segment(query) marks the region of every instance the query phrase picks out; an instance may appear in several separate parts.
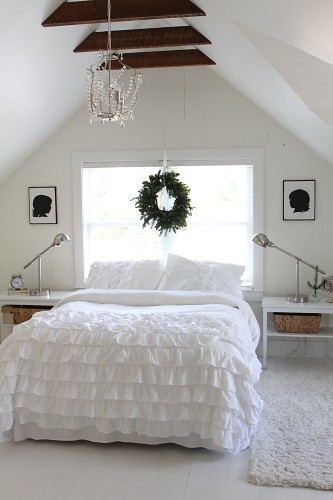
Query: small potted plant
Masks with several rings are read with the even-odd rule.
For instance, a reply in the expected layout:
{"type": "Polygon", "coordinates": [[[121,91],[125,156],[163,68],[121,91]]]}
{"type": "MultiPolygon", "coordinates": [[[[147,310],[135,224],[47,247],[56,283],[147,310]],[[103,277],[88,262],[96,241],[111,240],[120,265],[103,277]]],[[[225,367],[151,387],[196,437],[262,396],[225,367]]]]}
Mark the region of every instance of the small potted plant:
{"type": "Polygon", "coordinates": [[[317,292],[320,290],[325,288],[326,281],[324,277],[321,281],[319,281],[318,272],[319,267],[317,266],[316,265],[314,276],[314,281],[313,283],[307,282],[308,285],[313,291],[309,298],[309,299],[313,301],[317,301],[321,300],[322,296],[322,294],[317,292]]]}

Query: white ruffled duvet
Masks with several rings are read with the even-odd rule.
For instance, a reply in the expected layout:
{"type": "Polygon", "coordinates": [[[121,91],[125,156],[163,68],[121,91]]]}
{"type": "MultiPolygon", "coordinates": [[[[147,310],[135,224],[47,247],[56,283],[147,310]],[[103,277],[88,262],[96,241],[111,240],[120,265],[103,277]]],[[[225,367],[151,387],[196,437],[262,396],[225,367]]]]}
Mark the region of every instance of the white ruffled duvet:
{"type": "Polygon", "coordinates": [[[213,449],[225,449],[235,454],[248,446],[261,413],[262,403],[253,386],[260,376],[261,367],[255,352],[259,337],[259,327],[250,306],[240,298],[223,293],[116,290],[86,290],[73,293],[52,310],[35,314],[32,319],[15,327],[13,333],[0,345],[0,440],[45,439],[73,440],[82,439],[100,442],[127,441],[153,444],[172,442],[191,447],[201,446],[213,449]]]}

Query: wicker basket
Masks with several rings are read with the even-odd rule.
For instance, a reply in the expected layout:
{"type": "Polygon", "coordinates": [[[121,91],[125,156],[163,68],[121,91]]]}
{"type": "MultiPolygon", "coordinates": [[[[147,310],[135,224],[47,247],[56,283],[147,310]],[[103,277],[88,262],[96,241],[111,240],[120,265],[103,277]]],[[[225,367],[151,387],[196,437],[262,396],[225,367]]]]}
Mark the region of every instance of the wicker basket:
{"type": "Polygon", "coordinates": [[[1,310],[3,318],[2,320],[4,324],[14,324],[13,310],[11,305],[5,305],[3,306],[2,306],[1,310]]]}
{"type": "Polygon", "coordinates": [[[4,323],[11,324],[19,324],[24,322],[28,320],[37,312],[48,310],[52,307],[48,306],[42,306],[38,307],[34,306],[4,305],[1,310],[4,316],[4,323]]]}
{"type": "Polygon", "coordinates": [[[273,319],[275,330],[280,333],[293,333],[310,334],[314,334],[318,333],[320,327],[321,319],[321,314],[307,313],[297,313],[293,314],[277,313],[273,313],[273,319]]]}

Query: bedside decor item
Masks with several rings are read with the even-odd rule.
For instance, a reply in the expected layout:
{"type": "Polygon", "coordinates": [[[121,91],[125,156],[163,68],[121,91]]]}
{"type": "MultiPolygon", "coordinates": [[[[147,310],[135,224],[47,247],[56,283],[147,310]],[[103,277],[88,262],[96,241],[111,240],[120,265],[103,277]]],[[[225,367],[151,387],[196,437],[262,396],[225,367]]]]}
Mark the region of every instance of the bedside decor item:
{"type": "Polygon", "coordinates": [[[39,296],[49,296],[50,290],[41,288],[41,256],[48,251],[51,247],[59,247],[64,243],[70,241],[70,239],[68,235],[61,233],[56,235],[52,243],[46,249],[41,252],[29,262],[24,266],[24,269],[28,268],[35,260],[38,260],[38,289],[34,289],[30,291],[30,295],[39,296]]]}
{"type": "Polygon", "coordinates": [[[133,200],[136,200],[135,207],[139,209],[143,223],[143,227],[148,225],[160,232],[160,237],[164,232],[164,235],[171,231],[175,232],[180,229],[187,228],[187,217],[191,215],[194,207],[191,206],[191,200],[189,196],[190,188],[178,179],[180,173],[164,171],[163,174],[160,169],[157,174],[149,176],[149,181],[144,181],[138,196],[133,200]],[[159,207],[159,196],[164,187],[168,196],[174,199],[173,205],[171,209],[167,209],[163,206],[159,207]]]}
{"type": "Polygon", "coordinates": [[[325,282],[324,289],[327,293],[328,291],[328,298],[327,302],[332,303],[333,303],[333,276],[331,275],[330,275],[325,278],[325,282]]]}
{"type": "Polygon", "coordinates": [[[10,283],[13,290],[21,290],[23,289],[24,281],[22,274],[14,273],[11,277],[10,283]]]}
{"type": "Polygon", "coordinates": [[[309,263],[289,252],[277,246],[272,242],[268,238],[265,234],[259,233],[253,236],[252,241],[258,245],[265,248],[266,247],[275,248],[288,255],[296,260],[296,293],[293,295],[287,295],[286,299],[288,302],[292,302],[299,303],[308,301],[308,295],[301,295],[299,292],[299,263],[302,262],[302,263],[323,274],[327,273],[316,266],[309,263]]]}
{"type": "Polygon", "coordinates": [[[326,278],[324,277],[319,283],[318,272],[318,266],[316,266],[314,276],[314,280],[312,284],[309,280],[307,283],[309,287],[313,290],[312,294],[309,296],[309,300],[313,301],[317,301],[321,300],[323,294],[319,291],[325,289],[326,278]]]}
{"type": "Polygon", "coordinates": [[[3,315],[6,314],[4,321],[5,324],[20,324],[24,322],[29,320],[35,313],[51,309],[51,306],[41,306],[19,305],[5,305],[1,308],[3,315]]]}
{"type": "Polygon", "coordinates": [[[29,220],[30,224],[57,224],[57,216],[56,193],[56,187],[52,186],[52,187],[28,187],[29,197],[29,220]]]}
{"type": "Polygon", "coordinates": [[[97,63],[90,66],[87,71],[88,97],[88,104],[90,115],[90,122],[97,121],[101,123],[108,122],[115,122],[123,126],[126,119],[133,119],[133,111],[137,103],[138,91],[142,83],[142,75],[132,68],[126,65],[123,61],[123,55],[112,53],[111,38],[111,1],[107,0],[107,7],[108,31],[107,51],[100,51],[99,60],[97,63]],[[112,77],[111,71],[113,66],[120,70],[112,77]],[[132,73],[127,82],[126,80],[126,73],[132,73]]]}
{"type": "Polygon", "coordinates": [[[13,310],[11,305],[4,305],[1,307],[2,317],[2,324],[7,325],[13,325],[14,323],[14,321],[13,310]]]}
{"type": "Polygon", "coordinates": [[[321,313],[282,313],[274,312],[273,315],[273,319],[274,325],[276,332],[283,333],[313,334],[317,334],[319,330],[321,322],[321,313]]]}
{"type": "Polygon", "coordinates": [[[29,290],[27,288],[23,288],[18,290],[12,288],[8,288],[8,295],[13,296],[18,296],[29,295],[29,290]]]}
{"type": "Polygon", "coordinates": [[[9,288],[8,289],[8,295],[27,295],[28,293],[28,289],[23,287],[24,283],[24,279],[21,273],[15,273],[11,276],[10,283],[11,287],[9,288]]]}
{"type": "Polygon", "coordinates": [[[283,180],[283,220],[315,220],[315,180],[283,180]]]}

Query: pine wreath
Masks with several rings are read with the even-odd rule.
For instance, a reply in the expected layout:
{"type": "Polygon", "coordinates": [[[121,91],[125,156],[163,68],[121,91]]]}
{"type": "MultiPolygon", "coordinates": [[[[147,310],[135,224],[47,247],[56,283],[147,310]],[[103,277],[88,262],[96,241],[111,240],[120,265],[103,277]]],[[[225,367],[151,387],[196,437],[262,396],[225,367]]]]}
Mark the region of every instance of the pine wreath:
{"type": "Polygon", "coordinates": [[[189,196],[190,190],[187,185],[178,180],[179,174],[173,171],[161,173],[160,169],[157,174],[149,176],[149,181],[144,181],[138,195],[134,200],[136,200],[135,207],[139,209],[141,215],[140,217],[143,221],[143,227],[149,225],[159,231],[160,235],[173,231],[174,232],[187,227],[187,217],[191,215],[194,207],[191,206],[191,201],[189,196]],[[158,194],[164,186],[169,196],[175,199],[173,206],[170,210],[158,207],[158,194]]]}

